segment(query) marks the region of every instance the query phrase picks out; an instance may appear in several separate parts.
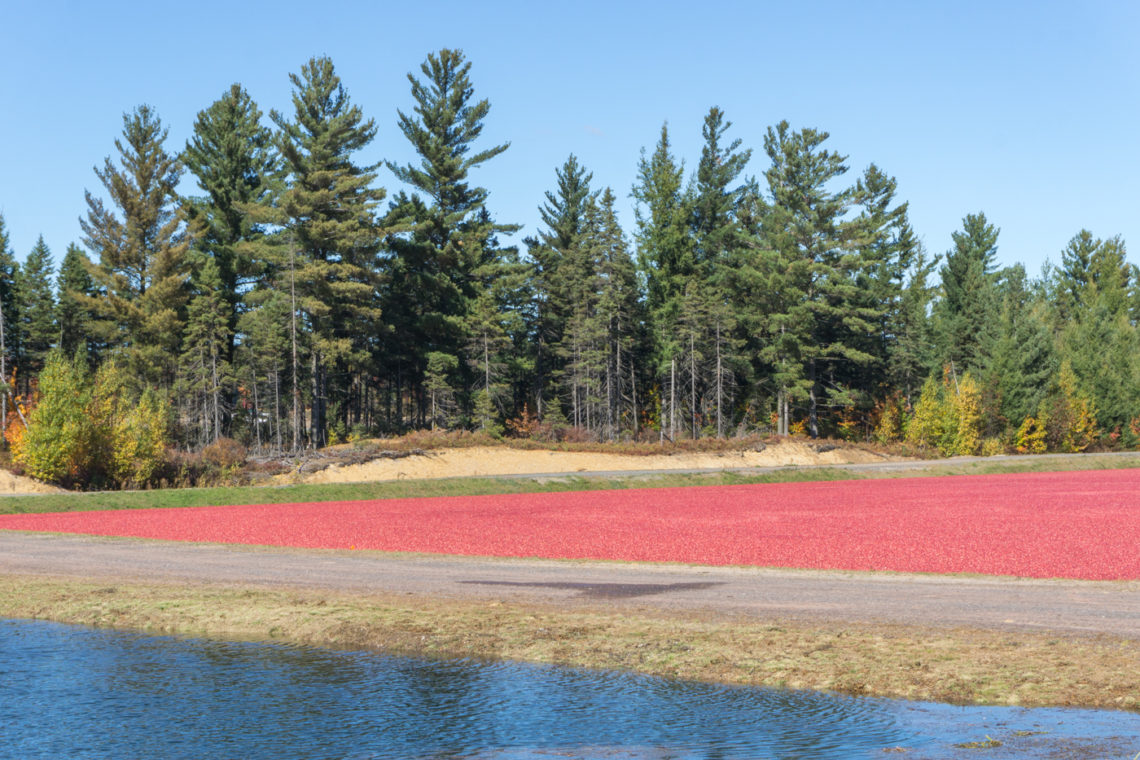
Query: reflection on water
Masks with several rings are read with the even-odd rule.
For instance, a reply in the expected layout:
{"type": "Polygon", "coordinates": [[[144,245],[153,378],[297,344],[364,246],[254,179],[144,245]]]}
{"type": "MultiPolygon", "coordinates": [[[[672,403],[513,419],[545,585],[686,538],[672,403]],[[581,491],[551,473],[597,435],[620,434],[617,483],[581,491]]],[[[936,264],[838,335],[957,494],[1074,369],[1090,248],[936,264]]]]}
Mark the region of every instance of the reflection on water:
{"type": "Polygon", "coordinates": [[[1093,737],[1099,744],[1097,757],[1130,757],[1140,750],[1140,715],[1114,712],[963,708],[788,691],[696,684],[617,673],[470,661],[437,661],[289,646],[153,637],[38,622],[0,620],[0,758],[433,758],[455,760],[510,760],[525,758],[629,758],[726,760],[744,758],[952,757],[971,752],[953,744],[1004,737],[1003,748],[983,752],[984,758],[1046,756],[1068,736],[1093,737]]]}

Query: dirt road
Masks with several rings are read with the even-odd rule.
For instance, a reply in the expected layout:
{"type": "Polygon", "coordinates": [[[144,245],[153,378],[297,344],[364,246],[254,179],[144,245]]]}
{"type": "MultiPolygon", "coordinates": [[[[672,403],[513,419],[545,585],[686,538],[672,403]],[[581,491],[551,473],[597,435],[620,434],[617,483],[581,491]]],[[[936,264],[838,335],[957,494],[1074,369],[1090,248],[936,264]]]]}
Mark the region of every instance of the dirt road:
{"type": "Polygon", "coordinates": [[[1096,582],[876,573],[859,573],[538,560],[512,560],[259,548],[0,532],[0,575],[58,575],[96,579],[205,583],[276,588],[300,588],[458,599],[553,604],[567,608],[613,607],[665,612],[708,613],[730,619],[879,623],[1092,635],[1101,634],[1140,641],[1140,582],[1096,582]]]}

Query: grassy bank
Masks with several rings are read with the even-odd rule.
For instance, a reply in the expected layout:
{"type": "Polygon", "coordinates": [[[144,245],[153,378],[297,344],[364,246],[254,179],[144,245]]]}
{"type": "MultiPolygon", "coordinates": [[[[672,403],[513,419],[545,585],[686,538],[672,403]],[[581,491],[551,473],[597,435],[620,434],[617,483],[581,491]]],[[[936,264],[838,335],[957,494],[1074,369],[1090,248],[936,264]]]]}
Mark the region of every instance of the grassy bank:
{"type": "Polygon", "coordinates": [[[0,497],[0,514],[81,511],[87,510],[186,507],[238,504],[266,504],[441,496],[454,496],[664,487],[842,480],[851,479],[909,477],[1140,467],[1140,456],[1125,454],[1033,456],[966,461],[940,460],[889,464],[885,467],[787,467],[765,471],[747,472],[671,473],[601,476],[452,478],[359,483],[168,489],[163,490],[25,495],[0,497]]]}
{"type": "Polygon", "coordinates": [[[949,630],[882,625],[839,625],[773,624],[618,609],[570,610],[512,604],[218,586],[187,587],[133,582],[109,584],[78,579],[0,576],[0,617],[34,618],[134,630],[358,648],[376,648],[400,653],[506,659],[637,671],[665,676],[728,683],[828,690],[847,693],[962,703],[1081,706],[1140,710],[1133,674],[1140,668],[1140,642],[961,629],[949,630]]]}

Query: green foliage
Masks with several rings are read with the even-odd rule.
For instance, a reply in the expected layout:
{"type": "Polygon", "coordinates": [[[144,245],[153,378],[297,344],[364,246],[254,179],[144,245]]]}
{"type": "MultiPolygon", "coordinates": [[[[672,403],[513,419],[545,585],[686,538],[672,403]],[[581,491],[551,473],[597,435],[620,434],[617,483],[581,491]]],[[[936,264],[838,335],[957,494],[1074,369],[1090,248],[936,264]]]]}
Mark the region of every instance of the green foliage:
{"type": "Polygon", "coordinates": [[[439,425],[447,426],[451,421],[455,411],[455,397],[453,384],[450,378],[456,370],[459,363],[456,356],[440,352],[432,352],[427,355],[427,364],[425,375],[424,388],[430,399],[430,411],[428,419],[433,430],[439,425]]]}
{"type": "Polygon", "coordinates": [[[68,486],[137,487],[148,485],[165,461],[165,451],[169,435],[169,407],[154,389],[145,389],[139,397],[132,390],[132,377],[116,362],[104,363],[93,381],[81,354],[69,360],[59,350],[49,354],[39,381],[38,400],[28,417],[28,430],[14,442],[13,457],[32,477],[68,486]]]}
{"type": "Polygon", "coordinates": [[[99,347],[92,334],[91,325],[94,318],[90,305],[95,295],[95,285],[90,273],[93,264],[76,244],[69,244],[58,273],[57,283],[58,299],[57,310],[59,334],[59,347],[64,354],[70,356],[78,352],[83,353],[90,363],[94,363],[98,355],[99,347]]]}
{"type": "Polygon", "coordinates": [[[952,363],[961,371],[978,367],[982,359],[981,343],[995,316],[997,305],[993,274],[999,230],[987,221],[983,213],[967,215],[963,220],[963,230],[952,233],[954,248],[947,253],[941,273],[942,285],[942,297],[935,307],[935,321],[941,362],[952,363]]]}
{"type": "Polygon", "coordinates": [[[177,158],[162,147],[168,132],[150,106],[141,104],[133,113],[123,115],[123,139],[115,141],[122,168],[116,167],[109,156],[96,174],[121,218],[105,206],[103,200],[87,192],[88,215],[80,220],[86,247],[100,258],[90,272],[100,296],[82,299],[83,304],[98,315],[89,328],[99,341],[123,351],[133,374],[152,383],[171,384],[180,347],[185,302],[185,257],[195,232],[187,227],[177,188],[182,172],[177,158]]]}
{"type": "Polygon", "coordinates": [[[22,373],[30,377],[38,373],[44,365],[46,357],[58,340],[59,333],[56,321],[56,304],[52,286],[53,267],[51,253],[41,235],[21,268],[17,281],[17,292],[19,324],[17,328],[21,336],[20,355],[20,368],[22,373]]]}
{"type": "Polygon", "coordinates": [[[287,226],[288,246],[284,256],[279,250],[275,266],[288,271],[287,287],[296,297],[307,333],[311,384],[310,443],[319,447],[326,443],[330,391],[339,396],[347,390],[341,382],[330,387],[329,377],[346,379],[369,360],[370,336],[378,331],[381,313],[377,296],[381,231],[376,227],[375,213],[385,191],[372,187],[376,166],[356,166],[352,155],[370,145],[377,128],[350,99],[329,58],[311,58],[298,74],[289,75],[293,86],[293,120],[273,110],[270,115],[281,131],[279,146],[291,183],[280,196],[277,221],[287,226]]]}
{"type": "Polygon", "coordinates": [[[96,371],[90,416],[95,421],[97,446],[93,464],[93,483],[103,479],[108,485],[124,488],[135,488],[148,485],[165,461],[165,449],[168,442],[171,414],[168,402],[152,388],[137,389],[137,379],[130,374],[124,365],[110,360],[96,371]]]}
{"type": "Polygon", "coordinates": [[[12,443],[13,458],[31,477],[68,486],[85,484],[97,466],[99,443],[98,421],[92,416],[92,393],[90,377],[84,360],[80,357],[70,359],[58,351],[47,354],[44,367],[39,376],[38,401],[29,414],[27,430],[12,443]]]}

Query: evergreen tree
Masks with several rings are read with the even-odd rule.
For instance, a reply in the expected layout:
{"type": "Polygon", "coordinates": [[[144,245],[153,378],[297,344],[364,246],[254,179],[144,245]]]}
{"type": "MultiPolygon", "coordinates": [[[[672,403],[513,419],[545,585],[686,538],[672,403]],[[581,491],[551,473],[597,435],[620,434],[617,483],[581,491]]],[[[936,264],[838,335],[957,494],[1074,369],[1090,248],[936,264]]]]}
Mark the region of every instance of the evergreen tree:
{"type": "Polygon", "coordinates": [[[936,323],[941,360],[962,369],[980,367],[984,360],[982,349],[984,337],[994,321],[998,307],[993,277],[999,230],[989,223],[983,213],[966,215],[962,230],[952,233],[954,248],[946,254],[945,263],[941,271],[942,297],[936,308],[936,323]]]}
{"type": "Polygon", "coordinates": [[[740,245],[741,234],[737,220],[737,209],[747,185],[734,186],[751,157],[751,150],[740,150],[741,140],[737,139],[725,145],[723,137],[732,124],[724,119],[724,113],[717,107],[712,107],[706,117],[701,131],[705,141],[697,168],[695,186],[693,192],[692,217],[694,257],[698,265],[704,265],[706,277],[710,266],[723,262],[728,252],[740,245]]]}
{"type": "Polygon", "coordinates": [[[12,392],[11,380],[15,357],[18,356],[20,343],[19,328],[20,321],[17,306],[17,280],[19,267],[12,253],[3,215],[0,213],[0,395],[0,429],[6,431],[8,424],[8,409],[12,392]]]}
{"type": "Polygon", "coordinates": [[[698,420],[715,417],[717,436],[723,435],[725,406],[737,365],[736,343],[732,338],[737,322],[735,311],[729,304],[729,268],[744,244],[744,232],[740,224],[738,211],[749,186],[748,182],[734,187],[751,156],[751,150],[740,150],[740,139],[724,144],[725,133],[731,126],[720,109],[713,106],[705,118],[702,134],[705,140],[692,191],[692,240],[696,270],[695,280],[686,286],[682,321],[688,324],[689,410],[693,437],[699,436],[698,420]]]}
{"type": "MultiPolygon", "coordinates": [[[[233,335],[241,304],[240,291],[264,268],[263,263],[252,259],[250,253],[257,249],[247,244],[256,241],[265,234],[264,225],[256,223],[256,204],[269,204],[281,167],[271,131],[259,123],[263,114],[240,84],[233,84],[222,97],[197,115],[193,135],[183,152],[183,162],[208,195],[191,203],[192,212],[202,220],[203,233],[196,245],[214,259],[218,269],[220,293],[226,308],[228,328],[233,335]]],[[[226,348],[227,358],[232,359],[233,341],[226,348]]]]}
{"type": "Polygon", "coordinates": [[[886,326],[891,338],[887,345],[886,376],[887,385],[900,391],[908,407],[914,405],[922,382],[932,370],[935,361],[931,344],[931,329],[928,312],[937,287],[929,283],[940,257],[928,258],[925,249],[915,236],[908,223],[900,230],[897,242],[899,262],[908,262],[905,273],[906,281],[900,292],[895,292],[893,305],[888,302],[886,326]]]}
{"type": "Polygon", "coordinates": [[[647,157],[643,149],[632,194],[636,204],[638,264],[645,283],[647,316],[650,323],[654,383],[660,390],[659,425],[662,435],[676,435],[676,363],[687,342],[680,339],[675,329],[682,311],[682,297],[696,270],[690,227],[692,198],[683,188],[684,167],[673,156],[667,124],[664,124],[653,154],[647,157]]]}
{"type": "MultiPolygon", "coordinates": [[[[422,80],[408,74],[415,106],[413,116],[399,111],[399,128],[420,156],[419,165],[387,165],[397,178],[425,196],[430,206],[404,196],[392,212],[392,222],[406,224],[410,233],[392,238],[395,273],[387,299],[405,304],[404,324],[396,328],[413,343],[398,352],[416,362],[413,371],[421,382],[429,353],[454,357],[462,389],[470,391],[477,381],[468,370],[478,362],[459,359],[472,344],[467,340],[468,317],[480,287],[498,276],[494,271],[509,255],[494,244],[497,234],[515,232],[517,226],[497,224],[486,211],[487,189],[469,185],[469,172],[508,149],[509,142],[471,153],[481,135],[490,104],[486,99],[475,101],[469,74],[471,66],[461,51],[445,49],[430,55],[421,66],[422,80]]],[[[435,368],[451,366],[451,361],[435,357],[435,368]]],[[[435,371],[435,383],[443,375],[435,371]]]]}
{"type": "Polygon", "coordinates": [[[1023,267],[1015,266],[1006,271],[1002,278],[1000,315],[984,354],[983,385],[983,400],[990,414],[990,432],[996,434],[1018,428],[1025,419],[1034,415],[1048,392],[1051,379],[1057,371],[1053,337],[1039,308],[1032,303],[1023,267]]]}
{"type": "Polygon", "coordinates": [[[92,264],[80,248],[74,244],[70,244],[61,263],[57,280],[57,313],[59,330],[58,343],[64,355],[71,356],[81,351],[87,358],[89,364],[95,364],[99,348],[92,339],[90,326],[93,318],[89,305],[95,294],[95,285],[90,273],[92,264]]]}
{"type": "Polygon", "coordinates": [[[377,301],[380,234],[375,221],[375,209],[385,192],[372,187],[375,167],[354,165],[351,155],[371,143],[377,128],[350,99],[329,58],[314,58],[303,66],[300,75],[292,74],[294,115],[292,121],[274,110],[270,115],[281,131],[279,147],[292,182],[280,198],[279,209],[288,228],[287,262],[282,255],[275,268],[288,273],[288,281],[309,337],[309,372],[311,384],[310,444],[319,447],[327,443],[329,400],[341,411],[340,424],[347,424],[351,379],[367,376],[373,336],[378,330],[380,311],[377,301]]]}
{"type": "Polygon", "coordinates": [[[247,307],[239,319],[238,329],[242,336],[237,360],[234,366],[235,380],[246,388],[244,416],[234,424],[244,424],[246,434],[258,448],[269,447],[278,452],[288,449],[293,443],[293,425],[287,412],[292,387],[291,358],[292,349],[291,332],[293,314],[288,291],[267,287],[251,291],[247,298],[247,307]]]}
{"type": "Polygon", "coordinates": [[[46,357],[56,343],[59,336],[56,319],[56,306],[52,285],[53,265],[50,251],[41,235],[27,258],[18,278],[18,311],[20,319],[19,332],[23,337],[19,364],[24,383],[42,370],[46,357]]]}
{"type": "Polygon", "coordinates": [[[534,348],[536,412],[542,418],[544,401],[552,391],[548,387],[552,378],[561,375],[560,348],[568,319],[574,308],[572,296],[573,269],[566,263],[578,258],[576,247],[580,246],[585,231],[587,207],[599,194],[590,188],[592,174],[579,164],[575,156],[571,154],[562,167],[556,170],[557,189],[546,193],[546,202],[538,210],[547,229],[540,231],[537,237],[527,239],[528,252],[534,268],[535,299],[532,331],[534,348]]]}
{"type": "Polygon", "coordinates": [[[638,385],[638,360],[644,340],[640,332],[644,319],[635,264],[630,253],[615,211],[616,198],[608,186],[602,193],[591,238],[599,286],[597,315],[604,329],[604,390],[605,406],[604,433],[607,438],[614,439],[622,429],[631,428],[636,434],[639,408],[638,385]]]}
{"type": "Polygon", "coordinates": [[[789,402],[807,401],[809,433],[819,436],[819,409],[824,406],[851,406],[856,400],[848,381],[850,366],[863,366],[874,359],[851,336],[873,332],[877,311],[861,303],[856,280],[864,262],[854,249],[860,223],[843,219],[855,196],[853,189],[833,190],[834,182],[846,172],[845,157],[821,148],[829,134],[811,129],[792,132],[786,121],[767,131],[764,148],[773,164],[765,174],[771,198],[762,226],[765,246],[770,250],[767,263],[770,310],[758,323],[766,344],[760,355],[773,367],[781,432],[788,430],[789,402]]]}
{"type": "Polygon", "coordinates": [[[187,226],[176,189],[182,172],[176,157],[167,153],[163,146],[167,133],[151,106],[143,105],[124,117],[123,139],[115,141],[121,169],[108,156],[102,169],[95,170],[112,203],[122,215],[121,219],[98,198],[87,191],[88,215],[80,221],[88,250],[99,256],[99,263],[90,270],[100,295],[83,302],[99,316],[90,328],[97,340],[125,351],[132,376],[149,381],[171,383],[179,353],[186,298],[185,256],[194,236],[187,226]]]}
{"type": "Polygon", "coordinates": [[[228,322],[229,311],[219,265],[215,258],[207,258],[197,266],[192,282],[193,295],[189,303],[182,358],[182,365],[180,403],[189,410],[190,427],[197,432],[195,437],[200,444],[205,445],[215,442],[224,435],[223,422],[227,414],[228,391],[232,381],[231,364],[227,357],[232,335],[228,322]]]}

